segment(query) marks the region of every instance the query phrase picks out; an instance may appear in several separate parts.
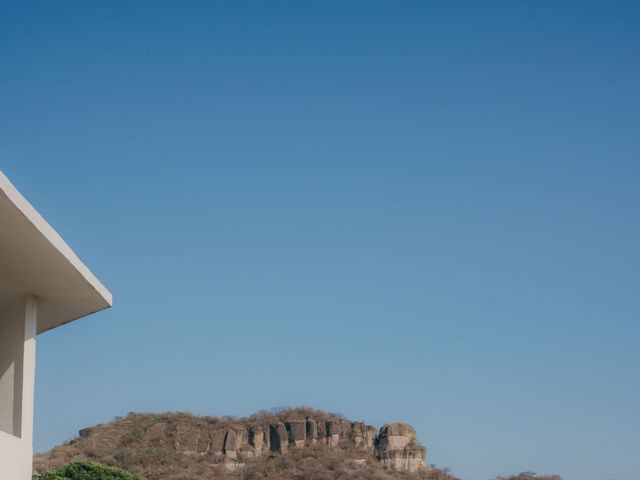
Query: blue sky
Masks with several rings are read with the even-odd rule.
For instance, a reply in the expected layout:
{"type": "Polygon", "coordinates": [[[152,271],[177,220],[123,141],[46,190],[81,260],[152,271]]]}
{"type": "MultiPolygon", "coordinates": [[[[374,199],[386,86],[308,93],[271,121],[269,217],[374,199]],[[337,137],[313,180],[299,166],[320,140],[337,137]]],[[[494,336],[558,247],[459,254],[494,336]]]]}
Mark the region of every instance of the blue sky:
{"type": "Polygon", "coordinates": [[[178,410],[211,415],[244,415],[277,405],[310,405],[376,424],[403,419],[415,425],[432,461],[465,479],[482,480],[521,470],[561,474],[567,480],[631,480],[640,477],[639,272],[640,12],[635,2],[192,2],[4,2],[0,11],[0,166],[114,293],[114,309],[39,336],[36,411],[36,449],[41,451],[72,437],[79,428],[134,411],[178,410]]]}

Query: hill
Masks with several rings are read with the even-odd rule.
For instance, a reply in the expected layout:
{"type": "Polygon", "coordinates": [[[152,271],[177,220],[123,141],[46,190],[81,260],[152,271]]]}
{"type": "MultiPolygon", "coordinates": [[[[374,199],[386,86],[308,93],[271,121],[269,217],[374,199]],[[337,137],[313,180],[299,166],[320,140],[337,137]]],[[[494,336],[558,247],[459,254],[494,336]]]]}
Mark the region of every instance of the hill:
{"type": "MultiPolygon", "coordinates": [[[[47,452],[34,456],[34,473],[41,473],[76,462],[89,461],[120,468],[143,476],[145,480],[411,480],[458,480],[445,470],[425,465],[426,449],[418,442],[414,428],[405,423],[391,423],[378,429],[359,421],[352,421],[338,415],[307,408],[295,408],[259,412],[247,418],[223,417],[202,417],[184,413],[145,414],[133,413],[110,422],[81,430],[76,438],[47,452]]],[[[510,477],[501,477],[500,480],[562,480],[556,476],[545,477],[524,473],[510,477]]]]}
{"type": "Polygon", "coordinates": [[[184,413],[148,414],[131,414],[108,423],[80,430],[78,437],[45,453],[34,456],[34,472],[42,472],[75,461],[89,460],[140,473],[148,480],[261,479],[377,479],[381,480],[404,479],[455,479],[445,472],[425,465],[426,449],[417,442],[415,430],[409,425],[402,423],[385,425],[379,429],[341,416],[307,408],[259,412],[247,418],[217,417],[200,417],[184,413]]]}

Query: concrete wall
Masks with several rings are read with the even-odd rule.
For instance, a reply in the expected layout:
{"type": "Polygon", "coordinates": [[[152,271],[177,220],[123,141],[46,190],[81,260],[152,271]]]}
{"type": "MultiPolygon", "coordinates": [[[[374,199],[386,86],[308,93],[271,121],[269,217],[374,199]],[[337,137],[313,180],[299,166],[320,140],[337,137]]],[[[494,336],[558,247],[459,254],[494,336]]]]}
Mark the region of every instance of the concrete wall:
{"type": "Polygon", "coordinates": [[[0,478],[3,480],[30,480],[32,475],[33,450],[31,445],[21,439],[0,431],[0,478]]]}
{"type": "Polygon", "coordinates": [[[33,408],[35,371],[35,340],[37,325],[37,305],[34,297],[27,297],[22,301],[11,306],[0,312],[0,478],[10,480],[29,480],[31,476],[32,454],[33,408]]]}

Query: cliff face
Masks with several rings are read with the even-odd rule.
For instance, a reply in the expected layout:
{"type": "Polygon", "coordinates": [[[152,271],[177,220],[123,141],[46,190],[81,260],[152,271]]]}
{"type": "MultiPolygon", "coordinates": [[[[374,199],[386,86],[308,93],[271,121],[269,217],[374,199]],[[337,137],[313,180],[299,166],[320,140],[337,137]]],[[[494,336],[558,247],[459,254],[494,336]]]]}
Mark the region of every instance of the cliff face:
{"type": "MultiPolygon", "coordinates": [[[[417,442],[415,430],[408,424],[398,423],[383,426],[379,431],[374,427],[358,421],[351,421],[338,416],[310,409],[292,409],[284,411],[261,413],[245,419],[197,417],[186,414],[145,415],[133,414],[108,424],[81,430],[78,438],[45,454],[36,456],[34,466],[38,472],[73,460],[91,459],[126,468],[141,470],[150,479],[171,477],[158,475],[163,471],[163,465],[192,463],[198,465],[205,475],[207,470],[233,472],[272,459],[307,450],[317,458],[320,452],[337,452],[354,465],[372,465],[393,472],[417,472],[425,470],[425,448],[417,442]]],[[[213,475],[189,478],[218,478],[213,475]]]]}
{"type": "Polygon", "coordinates": [[[373,457],[387,467],[397,471],[414,472],[425,466],[426,449],[417,443],[415,430],[411,426],[401,423],[386,425],[378,433],[375,427],[366,425],[362,422],[353,422],[316,414],[272,423],[237,423],[224,428],[205,429],[204,434],[209,441],[194,443],[193,439],[199,439],[204,435],[199,426],[179,427],[175,437],[183,441],[175,440],[172,447],[183,453],[209,455],[224,457],[228,468],[235,469],[243,460],[254,458],[273,453],[286,454],[290,449],[322,445],[331,448],[344,448],[367,454],[373,457]]]}
{"type": "Polygon", "coordinates": [[[377,457],[384,465],[397,471],[415,472],[424,467],[426,454],[426,449],[416,441],[416,431],[410,425],[403,423],[393,423],[382,427],[377,438],[377,457]]]}

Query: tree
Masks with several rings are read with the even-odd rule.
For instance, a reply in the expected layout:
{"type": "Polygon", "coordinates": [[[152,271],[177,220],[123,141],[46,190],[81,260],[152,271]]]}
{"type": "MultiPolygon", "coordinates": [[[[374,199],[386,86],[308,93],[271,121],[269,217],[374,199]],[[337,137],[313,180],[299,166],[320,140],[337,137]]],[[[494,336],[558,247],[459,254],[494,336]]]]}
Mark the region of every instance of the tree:
{"type": "Polygon", "coordinates": [[[122,470],[114,467],[107,466],[92,462],[72,462],[65,466],[43,473],[34,475],[32,480],[143,480],[140,476],[122,470]]]}

